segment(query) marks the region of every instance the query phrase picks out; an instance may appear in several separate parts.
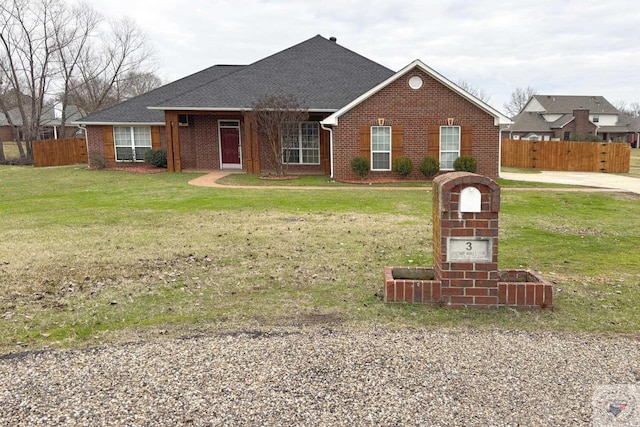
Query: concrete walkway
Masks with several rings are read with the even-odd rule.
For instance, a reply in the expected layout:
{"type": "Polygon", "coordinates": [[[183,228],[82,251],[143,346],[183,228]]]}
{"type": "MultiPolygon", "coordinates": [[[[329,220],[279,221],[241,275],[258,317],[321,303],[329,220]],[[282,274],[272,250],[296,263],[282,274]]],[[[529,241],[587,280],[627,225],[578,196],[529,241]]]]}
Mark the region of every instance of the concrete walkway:
{"type": "Polygon", "coordinates": [[[502,172],[501,177],[508,180],[548,183],[576,185],[590,187],[618,190],[640,194],[640,179],[621,175],[592,172],[575,172],[553,171],[542,171],[539,173],[524,173],[502,172]]]}
{"type": "MultiPolygon", "coordinates": [[[[541,171],[540,173],[528,173],[502,172],[501,177],[508,180],[547,183],[564,184],[582,186],[588,188],[575,190],[584,191],[593,188],[612,191],[629,192],[640,194],[640,179],[626,176],[602,173],[582,172],[541,171]]],[[[214,171],[189,181],[189,185],[209,187],[263,189],[267,188],[309,190],[310,186],[230,186],[218,184],[217,180],[229,174],[238,172],[222,171],[214,171]]],[[[378,189],[405,190],[409,189],[418,190],[424,189],[424,187],[371,187],[363,185],[355,187],[346,186],[342,187],[312,187],[316,189],[325,189],[329,190],[342,189],[378,189]]],[[[522,190],[533,190],[533,188],[522,188],[522,190]]],[[[571,191],[569,188],[562,191],[571,191]]]]}

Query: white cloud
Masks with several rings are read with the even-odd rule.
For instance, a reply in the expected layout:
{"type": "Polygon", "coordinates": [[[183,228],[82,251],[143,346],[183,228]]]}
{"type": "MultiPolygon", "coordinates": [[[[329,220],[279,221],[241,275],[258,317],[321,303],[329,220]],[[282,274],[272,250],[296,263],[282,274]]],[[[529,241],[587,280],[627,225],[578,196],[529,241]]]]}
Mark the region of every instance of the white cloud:
{"type": "Polygon", "coordinates": [[[320,2],[293,0],[214,0],[171,1],[93,0],[94,8],[108,15],[127,14],[135,18],[153,42],[162,65],[160,75],[172,80],[216,64],[248,64],[319,34],[326,37],[337,36],[339,44],[395,70],[400,69],[415,59],[420,59],[453,81],[462,79],[492,95],[491,103],[499,109],[516,86],[530,86],[547,93],[603,95],[611,100],[640,101],[640,81],[636,78],[640,54],[639,8],[627,0],[596,1],[546,0],[507,2],[492,0],[419,1],[349,0],[320,2]]]}

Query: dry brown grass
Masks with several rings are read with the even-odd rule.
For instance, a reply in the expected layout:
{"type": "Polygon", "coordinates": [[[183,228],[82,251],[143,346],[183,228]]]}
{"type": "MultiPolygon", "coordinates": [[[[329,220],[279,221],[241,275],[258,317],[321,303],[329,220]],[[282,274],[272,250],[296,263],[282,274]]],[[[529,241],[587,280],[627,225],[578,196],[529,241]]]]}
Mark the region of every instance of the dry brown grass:
{"type": "MultiPolygon", "coordinates": [[[[0,142],[1,143],[3,144],[5,156],[8,159],[12,159],[19,158],[19,150],[16,142],[10,141],[3,141],[5,142],[0,142]]],[[[26,153],[26,148],[23,143],[21,143],[25,151],[26,153]]]]}
{"type": "Polygon", "coordinates": [[[635,148],[637,149],[631,149],[630,168],[630,170],[629,175],[635,177],[640,178],[640,148],[635,148]]]}
{"type": "Polygon", "coordinates": [[[637,236],[640,231],[628,218],[640,217],[640,204],[619,194],[573,193],[555,189],[543,192],[504,191],[501,210],[500,258],[501,268],[531,268],[558,282],[557,311],[528,314],[503,310],[487,312],[455,311],[402,305],[388,306],[381,302],[383,266],[431,265],[430,192],[426,189],[394,191],[380,190],[251,190],[187,186],[192,174],[145,175],[111,171],[88,171],[80,167],[46,168],[0,167],[0,214],[4,221],[0,253],[0,351],[53,346],[91,345],[119,340],[152,339],[161,334],[191,335],[219,330],[268,328],[274,325],[341,324],[353,327],[383,324],[396,327],[453,326],[562,329],[596,331],[626,331],[638,328],[637,236]],[[610,323],[614,306],[617,322],[610,323]]]}

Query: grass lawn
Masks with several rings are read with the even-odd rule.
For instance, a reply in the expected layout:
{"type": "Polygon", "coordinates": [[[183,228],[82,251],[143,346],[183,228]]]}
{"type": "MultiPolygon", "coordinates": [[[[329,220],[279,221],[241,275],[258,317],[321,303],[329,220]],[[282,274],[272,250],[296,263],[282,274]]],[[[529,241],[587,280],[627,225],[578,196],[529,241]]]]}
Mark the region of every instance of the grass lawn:
{"type": "MultiPolygon", "coordinates": [[[[405,181],[401,180],[390,183],[370,183],[364,178],[361,183],[349,183],[337,182],[329,179],[327,175],[300,175],[298,179],[284,180],[277,180],[263,179],[259,174],[236,173],[232,173],[217,180],[217,183],[232,186],[267,186],[290,187],[319,187],[336,188],[365,187],[378,188],[382,187],[387,188],[421,188],[430,189],[432,185],[431,181],[405,181]]],[[[575,186],[518,181],[512,181],[499,178],[498,183],[502,186],[524,188],[544,188],[575,187],[575,186]]],[[[541,173],[538,171],[534,171],[526,169],[518,169],[510,168],[511,171],[534,173],[541,173]]]]}
{"type": "Polygon", "coordinates": [[[507,309],[492,311],[453,310],[404,305],[385,305],[381,300],[384,265],[431,265],[431,195],[429,188],[326,191],[279,189],[202,188],[186,185],[196,174],[178,173],[146,175],[114,171],[89,171],[82,167],[39,168],[0,166],[0,213],[4,230],[0,252],[0,353],[28,348],[81,346],[118,341],[201,334],[209,332],[317,324],[355,328],[385,325],[395,327],[454,327],[540,329],[638,334],[640,327],[640,250],[640,205],[638,197],[626,194],[570,192],[557,187],[546,191],[511,191],[503,187],[500,240],[500,268],[534,268],[557,285],[554,311],[518,311],[507,309]]]}

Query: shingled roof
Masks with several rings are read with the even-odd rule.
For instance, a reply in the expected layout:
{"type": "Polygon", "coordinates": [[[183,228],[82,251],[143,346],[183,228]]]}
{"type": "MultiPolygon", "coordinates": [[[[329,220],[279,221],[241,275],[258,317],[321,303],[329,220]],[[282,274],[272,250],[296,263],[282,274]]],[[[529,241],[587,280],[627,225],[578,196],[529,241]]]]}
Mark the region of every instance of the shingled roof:
{"type": "Polygon", "coordinates": [[[300,104],[312,111],[335,111],[392,75],[393,71],[318,35],[306,41],[254,63],[222,78],[211,82],[196,89],[165,101],[153,107],[158,109],[179,110],[189,109],[200,110],[238,110],[250,108],[261,96],[278,95],[294,95],[300,104]]]}
{"type": "Polygon", "coordinates": [[[164,124],[164,110],[238,111],[250,108],[261,96],[278,94],[295,96],[298,101],[311,111],[335,111],[395,73],[391,70],[319,35],[247,66],[215,66],[105,110],[83,118],[80,122],[88,124],[129,123],[164,124]]]}
{"type": "Polygon", "coordinates": [[[240,65],[216,65],[178,80],[126,101],[78,120],[81,124],[96,124],[131,123],[151,125],[155,124],[160,125],[165,123],[164,112],[159,110],[151,110],[147,107],[156,105],[174,96],[187,92],[228,75],[244,67],[240,65]]]}
{"type": "Polygon", "coordinates": [[[570,114],[577,109],[588,109],[591,113],[600,114],[616,114],[620,112],[602,96],[545,95],[532,95],[542,106],[547,114],[570,114]]]}
{"type": "Polygon", "coordinates": [[[513,124],[508,129],[509,131],[516,132],[550,132],[550,126],[539,113],[531,112],[521,112],[513,118],[513,124]]]}

